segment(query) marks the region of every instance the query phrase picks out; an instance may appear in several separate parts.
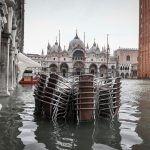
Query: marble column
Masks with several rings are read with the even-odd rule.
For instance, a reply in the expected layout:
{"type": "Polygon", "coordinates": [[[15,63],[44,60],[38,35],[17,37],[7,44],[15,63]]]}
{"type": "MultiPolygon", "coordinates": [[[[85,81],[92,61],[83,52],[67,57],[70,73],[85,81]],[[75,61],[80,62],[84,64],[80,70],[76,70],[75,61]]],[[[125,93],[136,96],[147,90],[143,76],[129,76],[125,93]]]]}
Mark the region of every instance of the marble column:
{"type": "Polygon", "coordinates": [[[0,60],[1,65],[0,66],[0,86],[1,84],[0,89],[0,96],[9,96],[10,94],[8,90],[8,85],[9,69],[9,50],[10,34],[8,33],[2,33],[1,44],[1,48],[0,52],[1,50],[0,55],[1,55],[0,60]]]}
{"type": "Polygon", "coordinates": [[[8,19],[9,21],[8,28],[9,34],[10,32],[12,36],[10,37],[12,37],[11,40],[11,44],[9,52],[9,82],[8,87],[9,85],[9,91],[13,91],[14,89],[14,79],[15,81],[14,76],[14,68],[15,70],[14,66],[14,62],[15,54],[14,55],[15,51],[15,44],[14,40],[15,42],[16,32],[16,23],[14,22],[13,13],[12,7],[11,7],[7,10],[9,10],[8,13],[9,11],[8,15],[9,13],[8,17],[9,15],[8,19]]]}
{"type": "MultiPolygon", "coordinates": [[[[8,14],[8,21],[7,25],[8,33],[10,33],[12,38],[11,39],[10,43],[12,44],[9,47],[9,80],[8,85],[9,89],[8,87],[9,91],[15,90],[14,89],[14,73],[13,75],[14,69],[13,63],[14,61],[14,50],[15,48],[13,44],[13,40],[15,39],[14,34],[14,29],[13,29],[16,23],[15,23],[14,19],[15,17],[13,8],[15,5],[14,0],[5,0],[7,6],[8,14]]],[[[16,27],[15,28],[16,30],[16,27]]]]}
{"type": "Polygon", "coordinates": [[[10,95],[9,91],[8,90],[8,75],[9,67],[8,69],[9,63],[9,56],[8,41],[10,34],[9,35],[5,34],[2,34],[4,27],[5,22],[6,24],[6,16],[5,16],[7,13],[7,8],[4,2],[4,0],[0,0],[0,96],[6,96],[10,95]]]}
{"type": "Polygon", "coordinates": [[[12,69],[12,76],[13,84],[12,82],[13,86],[14,87],[15,87],[17,82],[16,80],[16,76],[17,72],[16,69],[16,65],[15,65],[17,60],[15,59],[17,59],[16,56],[17,55],[16,52],[16,34],[17,30],[16,21],[17,20],[13,19],[12,34],[12,47],[11,51],[13,60],[12,63],[13,68],[12,69]]]}
{"type": "Polygon", "coordinates": [[[13,67],[14,58],[14,52],[12,48],[11,47],[9,54],[9,81],[8,86],[9,88],[8,89],[9,91],[13,91],[14,89],[14,73],[13,75],[14,71],[14,65],[13,67]]]}

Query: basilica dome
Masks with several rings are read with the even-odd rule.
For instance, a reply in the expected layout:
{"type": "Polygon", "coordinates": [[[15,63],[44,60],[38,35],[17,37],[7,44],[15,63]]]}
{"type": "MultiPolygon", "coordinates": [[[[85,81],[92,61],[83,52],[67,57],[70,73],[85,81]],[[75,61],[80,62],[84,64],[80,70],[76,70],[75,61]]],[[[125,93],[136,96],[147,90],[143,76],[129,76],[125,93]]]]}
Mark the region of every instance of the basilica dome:
{"type": "Polygon", "coordinates": [[[70,41],[69,46],[69,50],[74,50],[76,48],[80,48],[84,49],[84,45],[83,41],[81,41],[77,34],[76,35],[72,41],[70,41]]]}
{"type": "Polygon", "coordinates": [[[99,52],[100,54],[100,50],[98,46],[98,44],[97,46],[95,42],[94,42],[92,47],[88,50],[88,53],[93,53],[93,52],[98,54],[99,52]]]}

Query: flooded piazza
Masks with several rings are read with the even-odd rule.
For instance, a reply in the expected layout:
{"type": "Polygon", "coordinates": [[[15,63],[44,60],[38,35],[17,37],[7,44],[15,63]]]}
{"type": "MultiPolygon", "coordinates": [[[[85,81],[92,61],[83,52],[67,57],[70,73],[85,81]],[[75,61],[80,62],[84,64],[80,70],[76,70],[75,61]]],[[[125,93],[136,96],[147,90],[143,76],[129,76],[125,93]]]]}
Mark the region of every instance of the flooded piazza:
{"type": "Polygon", "coordinates": [[[45,119],[34,115],[35,104],[33,94],[34,86],[27,85],[25,86],[18,85],[15,91],[11,97],[0,97],[0,132],[1,130],[0,139],[0,150],[42,150],[100,150],[98,149],[107,150],[146,150],[150,149],[150,80],[122,80],[121,105],[118,116],[118,118],[116,118],[112,121],[103,119],[98,120],[94,122],[78,123],[60,121],[54,124],[53,122],[45,119]]]}

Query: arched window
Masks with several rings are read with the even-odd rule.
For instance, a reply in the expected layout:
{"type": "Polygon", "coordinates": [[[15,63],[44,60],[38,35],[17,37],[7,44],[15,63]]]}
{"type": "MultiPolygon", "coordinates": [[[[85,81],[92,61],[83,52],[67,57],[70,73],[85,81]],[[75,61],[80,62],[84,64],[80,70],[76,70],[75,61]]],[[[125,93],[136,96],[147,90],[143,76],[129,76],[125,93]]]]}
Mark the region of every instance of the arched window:
{"type": "Polygon", "coordinates": [[[113,65],[112,64],[111,69],[115,69],[115,66],[113,65]]]}
{"type": "Polygon", "coordinates": [[[89,69],[89,73],[94,74],[98,73],[97,72],[97,65],[93,63],[93,64],[90,65],[89,69]]]}
{"type": "Polygon", "coordinates": [[[129,54],[126,58],[127,61],[130,61],[130,57],[129,54]]]}
{"type": "Polygon", "coordinates": [[[122,66],[121,65],[120,70],[122,70],[122,66]]]}
{"type": "Polygon", "coordinates": [[[79,50],[76,50],[73,54],[73,60],[84,60],[84,55],[83,51],[79,50]]]}
{"type": "Polygon", "coordinates": [[[121,73],[120,77],[121,76],[123,79],[124,77],[124,73],[121,73]]]}

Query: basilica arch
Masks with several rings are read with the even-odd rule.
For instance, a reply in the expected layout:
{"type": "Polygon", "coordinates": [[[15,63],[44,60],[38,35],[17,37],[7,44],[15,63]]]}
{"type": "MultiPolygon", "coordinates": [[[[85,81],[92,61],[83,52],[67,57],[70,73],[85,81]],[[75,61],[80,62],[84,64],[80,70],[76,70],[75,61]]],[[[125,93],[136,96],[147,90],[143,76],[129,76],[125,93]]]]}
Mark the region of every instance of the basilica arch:
{"type": "Polygon", "coordinates": [[[57,72],[57,65],[56,64],[52,64],[48,67],[50,68],[50,72],[57,72]]]}
{"type": "Polygon", "coordinates": [[[75,50],[72,56],[72,59],[75,60],[84,60],[85,56],[83,55],[85,55],[83,51],[81,50],[75,50]]]}
{"type": "Polygon", "coordinates": [[[125,77],[125,76],[123,72],[119,75],[123,78],[125,77]]]}
{"type": "Polygon", "coordinates": [[[67,77],[68,75],[69,68],[67,63],[61,63],[60,67],[60,71],[63,77],[67,77]]]}
{"type": "Polygon", "coordinates": [[[94,63],[92,63],[89,68],[89,73],[92,74],[97,74],[97,65],[94,63]]]}
{"type": "Polygon", "coordinates": [[[82,61],[78,61],[74,63],[73,67],[73,71],[74,75],[79,75],[85,72],[85,67],[83,62],[82,61]]]}
{"type": "Polygon", "coordinates": [[[107,72],[107,66],[104,64],[102,64],[99,69],[100,71],[100,76],[103,77],[107,72]]]}

